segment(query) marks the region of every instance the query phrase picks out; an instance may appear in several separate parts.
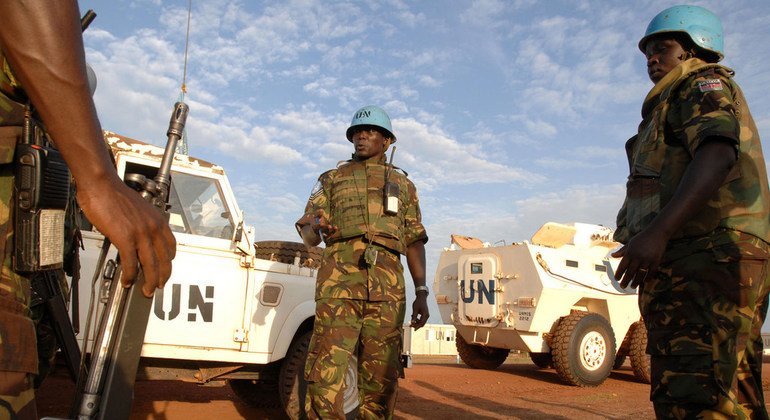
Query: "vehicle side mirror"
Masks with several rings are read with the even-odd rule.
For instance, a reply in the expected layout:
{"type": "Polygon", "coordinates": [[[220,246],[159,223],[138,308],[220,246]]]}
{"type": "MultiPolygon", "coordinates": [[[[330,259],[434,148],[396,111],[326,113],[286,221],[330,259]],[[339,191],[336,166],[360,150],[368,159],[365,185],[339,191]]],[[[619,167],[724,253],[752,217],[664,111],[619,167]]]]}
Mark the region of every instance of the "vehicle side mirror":
{"type": "Polygon", "coordinates": [[[233,240],[234,242],[239,243],[242,241],[243,237],[244,221],[240,220],[237,226],[233,240]]]}

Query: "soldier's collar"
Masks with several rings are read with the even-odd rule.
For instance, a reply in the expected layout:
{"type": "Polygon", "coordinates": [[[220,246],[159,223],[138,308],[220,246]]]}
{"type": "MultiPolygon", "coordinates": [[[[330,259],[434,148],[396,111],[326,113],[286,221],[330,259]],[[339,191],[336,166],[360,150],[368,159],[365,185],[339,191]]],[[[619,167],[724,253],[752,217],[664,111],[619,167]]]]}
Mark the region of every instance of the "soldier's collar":
{"type": "Polygon", "coordinates": [[[358,162],[370,164],[386,164],[386,157],[384,153],[382,153],[379,157],[377,156],[373,156],[369,158],[361,160],[356,158],[356,157],[355,153],[353,153],[349,162],[358,162]]]}

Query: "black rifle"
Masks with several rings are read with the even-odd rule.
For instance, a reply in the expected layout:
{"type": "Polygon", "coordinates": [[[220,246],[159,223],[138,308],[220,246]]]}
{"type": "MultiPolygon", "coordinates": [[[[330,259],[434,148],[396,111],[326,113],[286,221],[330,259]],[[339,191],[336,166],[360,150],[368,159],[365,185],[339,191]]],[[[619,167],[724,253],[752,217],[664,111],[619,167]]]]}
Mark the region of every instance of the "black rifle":
{"type": "MultiPolygon", "coordinates": [[[[145,297],[142,292],[144,278],[141,270],[131,289],[125,289],[121,283],[122,270],[119,256],[114,260],[106,261],[106,255],[110,245],[109,239],[105,238],[94,276],[94,288],[101,273],[104,280],[102,287],[109,290],[108,300],[102,313],[86,379],[78,384],[72,416],[81,419],[128,419],[133,399],[133,389],[151,307],[152,299],[145,297]]],[[[176,102],[167,133],[168,138],[163,158],[156,176],[151,180],[140,174],[126,174],[124,181],[138,192],[168,218],[167,203],[171,182],[170,175],[174,152],[183,132],[188,111],[187,105],[182,102],[176,102]]]]}

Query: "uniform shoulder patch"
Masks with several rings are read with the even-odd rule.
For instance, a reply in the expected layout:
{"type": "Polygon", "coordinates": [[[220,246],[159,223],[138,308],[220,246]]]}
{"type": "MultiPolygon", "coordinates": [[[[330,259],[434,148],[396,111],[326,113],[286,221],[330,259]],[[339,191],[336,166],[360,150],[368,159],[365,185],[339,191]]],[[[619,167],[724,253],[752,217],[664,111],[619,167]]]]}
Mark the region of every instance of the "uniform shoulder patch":
{"type": "Polygon", "coordinates": [[[330,169],[323,173],[319,176],[317,181],[313,187],[310,195],[309,200],[312,201],[324,192],[323,184],[326,177],[331,176],[329,175],[337,170],[335,169],[330,169]]]}
{"type": "Polygon", "coordinates": [[[312,201],[316,198],[323,193],[323,186],[320,180],[318,180],[312,189],[310,195],[309,200],[312,201]]]}
{"type": "Polygon", "coordinates": [[[697,85],[701,93],[702,92],[719,91],[723,90],[722,80],[718,79],[709,79],[705,80],[697,81],[697,85]]]}

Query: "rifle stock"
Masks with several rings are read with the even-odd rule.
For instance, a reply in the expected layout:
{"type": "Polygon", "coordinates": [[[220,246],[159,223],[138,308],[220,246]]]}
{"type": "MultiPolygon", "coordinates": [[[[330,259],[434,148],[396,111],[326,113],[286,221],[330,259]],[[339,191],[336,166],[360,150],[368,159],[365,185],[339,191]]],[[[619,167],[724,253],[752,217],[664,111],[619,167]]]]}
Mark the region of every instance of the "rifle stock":
{"type": "MultiPolygon", "coordinates": [[[[106,261],[105,255],[109,248],[109,241],[106,237],[96,273],[103,273],[105,283],[109,283],[109,297],[99,325],[99,331],[92,351],[90,367],[82,389],[79,383],[72,415],[79,419],[128,419],[133,399],[133,389],[152,302],[152,298],[146,298],[142,292],[144,277],[141,271],[134,284],[128,289],[121,287],[122,272],[119,255],[114,261],[106,261]]],[[[152,181],[139,174],[127,174],[124,179],[128,185],[137,190],[142,197],[153,205],[168,218],[167,201],[171,184],[171,166],[177,144],[182,136],[189,108],[182,102],[176,102],[167,133],[168,140],[158,173],[152,181]]]]}

